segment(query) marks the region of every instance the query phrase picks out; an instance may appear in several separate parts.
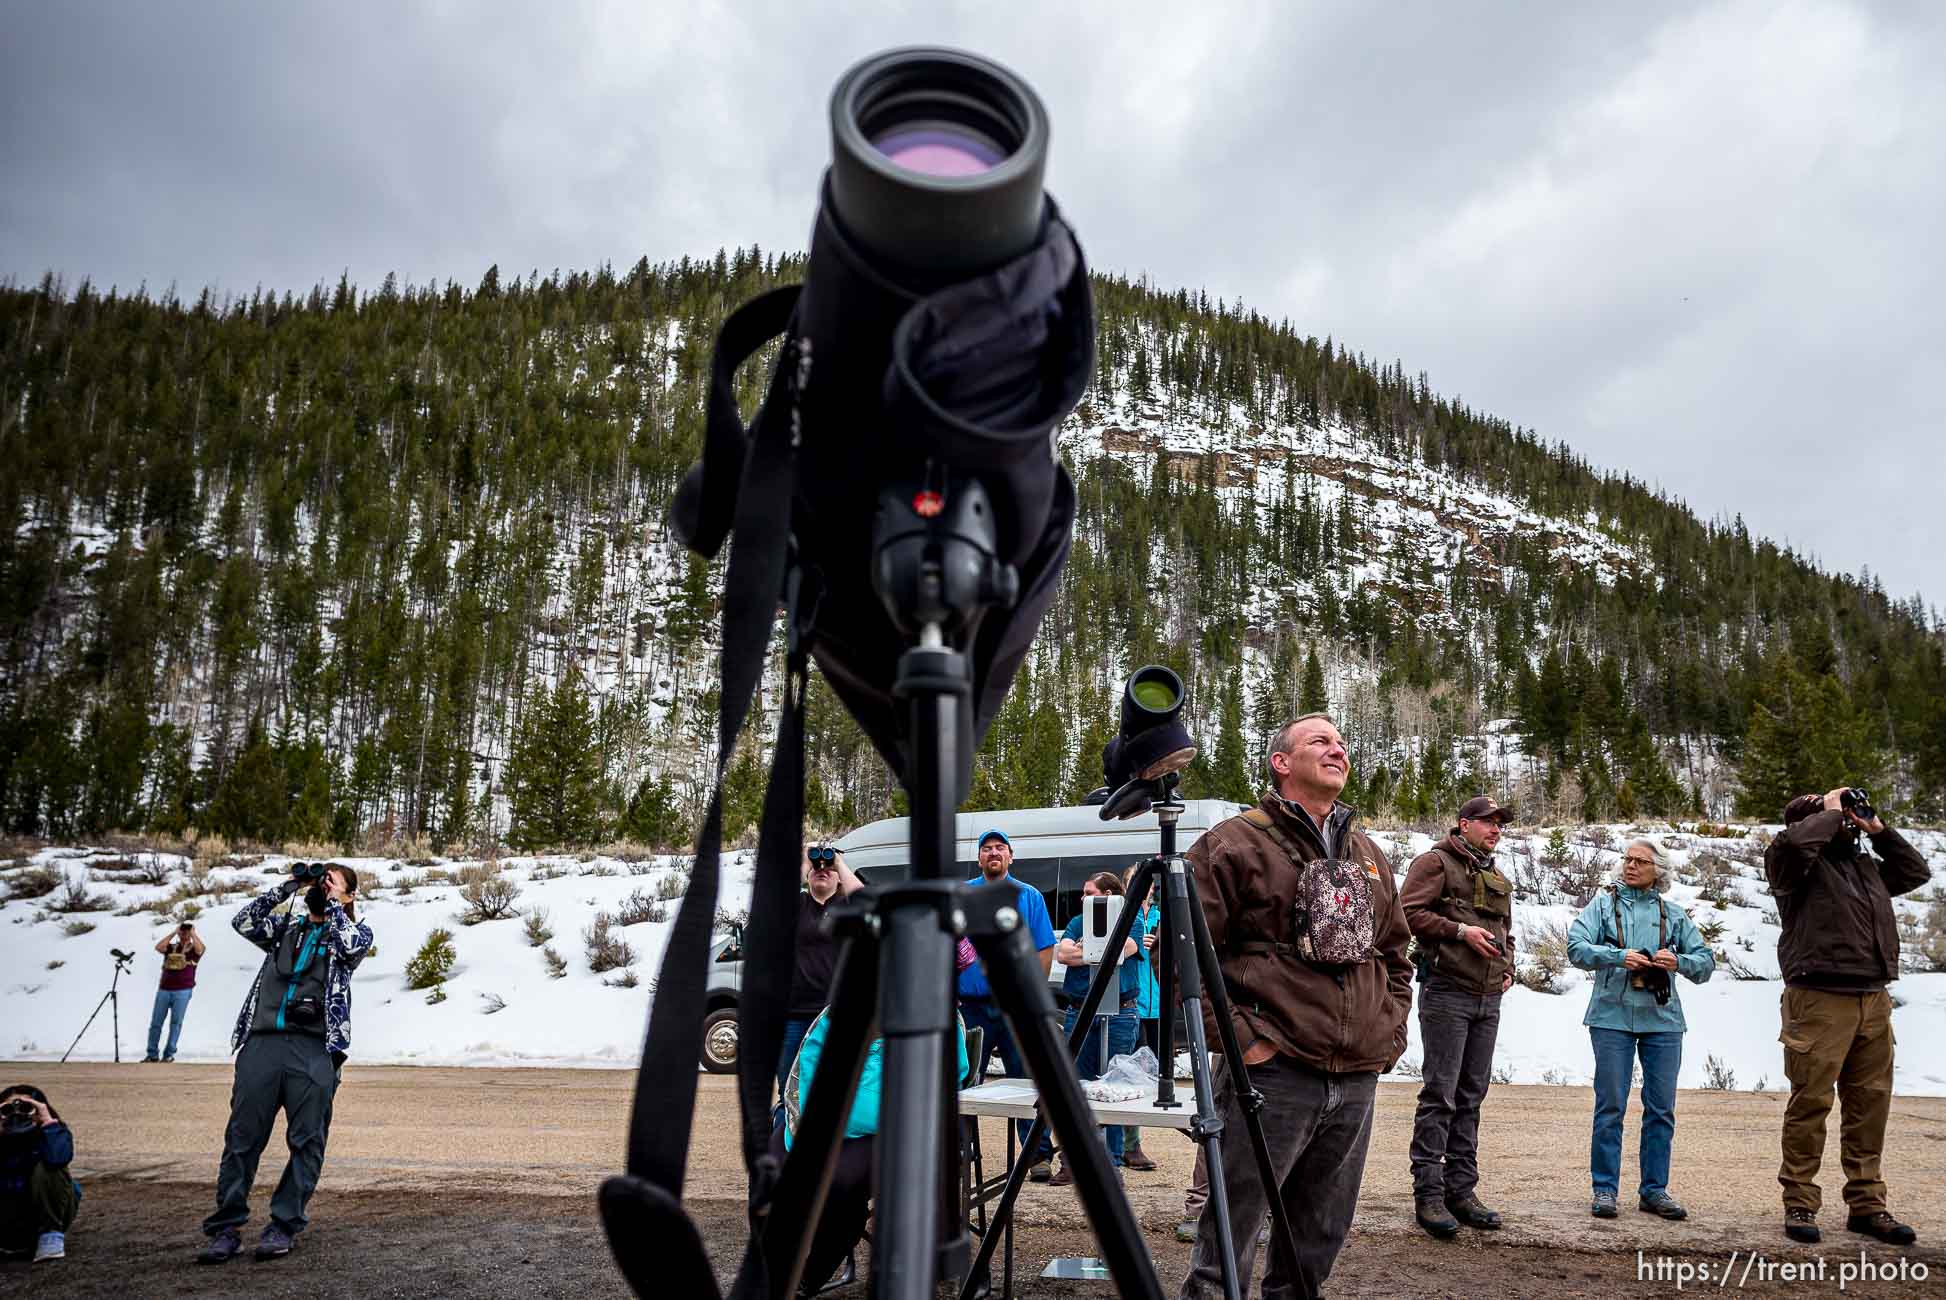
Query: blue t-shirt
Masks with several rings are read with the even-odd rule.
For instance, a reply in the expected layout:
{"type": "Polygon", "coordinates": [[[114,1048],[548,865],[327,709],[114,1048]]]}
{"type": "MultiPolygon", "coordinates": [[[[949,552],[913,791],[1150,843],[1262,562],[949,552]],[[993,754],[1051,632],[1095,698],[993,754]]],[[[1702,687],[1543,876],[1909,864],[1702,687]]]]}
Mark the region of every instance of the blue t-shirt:
{"type": "MultiPolygon", "coordinates": [[[[1056,940],[1044,898],[1039,890],[1010,876],[997,883],[1014,887],[1018,893],[1017,909],[1038,952],[1053,947],[1056,940]]],[[[992,991],[981,964],[976,963],[958,974],[958,993],[961,998],[991,998],[992,991]]],[[[967,883],[977,887],[988,883],[983,875],[967,883]]]]}
{"type": "MultiPolygon", "coordinates": [[[[1147,963],[1139,955],[1124,957],[1119,969],[1119,993],[1121,1004],[1139,1000],[1141,973],[1147,970],[1147,963]]],[[[1093,966],[1067,966],[1063,989],[1070,1002],[1078,1006],[1085,997],[1093,977],[1093,966]]],[[[1077,914],[1066,927],[1062,938],[1080,943],[1083,916],[1077,914]]],[[[1121,1007],[1108,1005],[1105,997],[1099,1013],[1116,1014],[1121,1007]]],[[[1140,946],[1140,930],[1132,927],[1131,936],[1140,946]]]]}

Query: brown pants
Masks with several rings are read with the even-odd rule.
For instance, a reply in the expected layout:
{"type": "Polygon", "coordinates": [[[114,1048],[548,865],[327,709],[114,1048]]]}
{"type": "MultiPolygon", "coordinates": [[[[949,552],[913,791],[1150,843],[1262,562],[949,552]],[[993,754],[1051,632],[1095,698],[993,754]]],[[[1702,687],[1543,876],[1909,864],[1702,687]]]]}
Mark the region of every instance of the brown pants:
{"type": "Polygon", "coordinates": [[[1870,1215],[1886,1209],[1886,1186],[1881,1177],[1881,1157],[1891,1098],[1894,1052],[1890,995],[1881,989],[1853,995],[1787,986],[1782,996],[1782,1033],[1786,1076],[1792,1086],[1782,1133],[1782,1161],[1779,1174],[1785,1210],[1804,1209],[1816,1214],[1822,1203],[1816,1179],[1826,1142],[1826,1119],[1832,1107],[1834,1085],[1841,1105],[1841,1160],[1846,1176],[1843,1196],[1851,1215],[1870,1215]]]}

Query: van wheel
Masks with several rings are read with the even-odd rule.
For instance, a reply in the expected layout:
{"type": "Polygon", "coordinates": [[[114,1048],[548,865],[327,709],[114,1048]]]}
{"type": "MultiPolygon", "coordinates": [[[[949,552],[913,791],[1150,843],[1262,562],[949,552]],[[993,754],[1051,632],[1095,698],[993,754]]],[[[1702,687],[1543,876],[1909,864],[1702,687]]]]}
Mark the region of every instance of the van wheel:
{"type": "Polygon", "coordinates": [[[734,1007],[726,1007],[710,1013],[703,1024],[701,1062],[705,1071],[715,1074],[736,1073],[738,1052],[737,1011],[734,1007]]]}

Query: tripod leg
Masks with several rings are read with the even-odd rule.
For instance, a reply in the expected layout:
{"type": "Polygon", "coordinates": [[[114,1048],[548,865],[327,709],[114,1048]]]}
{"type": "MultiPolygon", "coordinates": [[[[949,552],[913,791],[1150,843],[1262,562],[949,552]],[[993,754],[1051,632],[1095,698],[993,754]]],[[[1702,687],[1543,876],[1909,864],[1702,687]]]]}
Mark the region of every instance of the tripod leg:
{"type": "MultiPolygon", "coordinates": [[[[1227,1300],[1241,1300],[1241,1281],[1230,1215],[1221,1141],[1226,1125],[1218,1109],[1208,1055],[1201,1000],[1203,972],[1199,969],[1202,945],[1194,941],[1196,922],[1207,924],[1193,898],[1189,875],[1182,857],[1170,857],[1165,901],[1170,928],[1193,939],[1189,944],[1174,947],[1181,963],[1180,987],[1197,1109],[1192,1135],[1203,1149],[1209,1185],[1209,1210],[1215,1221],[1221,1278],[1227,1300]]],[[[1278,1187],[1265,1147],[1259,1171],[1269,1200],[1277,1201],[1278,1187]]],[[[1248,1088],[1248,1076],[1239,1057],[1231,1060],[1232,1075],[1240,1075],[1241,1086],[1248,1088]]]]}
{"type": "Polygon", "coordinates": [[[895,907],[884,923],[882,974],[883,1079],[878,1147],[878,1233],[873,1249],[874,1294],[887,1297],[931,1295],[941,1233],[940,1162],[947,1151],[941,1138],[949,1117],[958,1113],[945,1089],[947,1044],[953,1028],[951,973],[954,941],[942,927],[938,909],[923,902],[895,907]]]}
{"type": "Polygon", "coordinates": [[[114,992],[112,988],[109,993],[105,994],[61,1059],[61,1063],[65,1063],[81,1039],[98,1016],[101,1009],[109,1004],[114,992]]]}
{"type": "MultiPolygon", "coordinates": [[[[1282,1250],[1286,1275],[1294,1279],[1299,1276],[1295,1243],[1262,1123],[1263,1095],[1252,1084],[1235,1031],[1229,998],[1218,963],[1206,916],[1200,905],[1193,876],[1186,870],[1181,873],[1195,947],[1210,996],[1212,1016],[1218,1028],[1219,1040],[1270,1208],[1273,1227],[1273,1249],[1282,1250]]],[[[1214,1166],[1210,1170],[1213,1196],[1217,1185],[1214,1166]]]]}
{"type": "MultiPolygon", "coordinates": [[[[1119,1295],[1160,1300],[1160,1284],[1125,1195],[1113,1175],[1106,1149],[1097,1136],[1092,1110],[1082,1092],[1070,1050],[1054,1026],[1056,1010],[1038,959],[1024,930],[1016,926],[1003,933],[977,933],[974,941],[986,966],[988,978],[1039,1093],[1042,1112],[1062,1144],[1066,1160],[1119,1295]]],[[[1024,1158],[1018,1162],[1009,1186],[1010,1192],[1024,1173],[1024,1158]]],[[[1086,1018],[1077,1018],[1077,1028],[1085,1032],[1086,1018]]],[[[1124,910],[1123,921],[1132,920],[1132,911],[1124,910]]]]}

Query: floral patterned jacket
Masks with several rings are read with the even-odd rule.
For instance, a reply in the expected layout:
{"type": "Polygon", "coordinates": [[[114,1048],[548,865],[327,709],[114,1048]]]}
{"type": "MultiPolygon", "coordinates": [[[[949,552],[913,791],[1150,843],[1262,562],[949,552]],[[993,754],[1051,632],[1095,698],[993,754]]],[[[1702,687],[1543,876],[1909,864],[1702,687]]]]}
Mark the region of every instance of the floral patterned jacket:
{"type": "MultiPolygon", "coordinates": [[[[337,1056],[348,1051],[351,1001],[349,976],[375,941],[369,925],[352,920],[334,899],[327,906],[325,1049],[337,1056]]],[[[237,933],[269,954],[295,921],[290,914],[276,915],[275,908],[303,887],[298,881],[285,881],[239,910],[232,923],[237,933]]],[[[233,1033],[232,1051],[240,1049],[247,1039],[265,972],[260,969],[243,1003],[233,1033]]]]}

